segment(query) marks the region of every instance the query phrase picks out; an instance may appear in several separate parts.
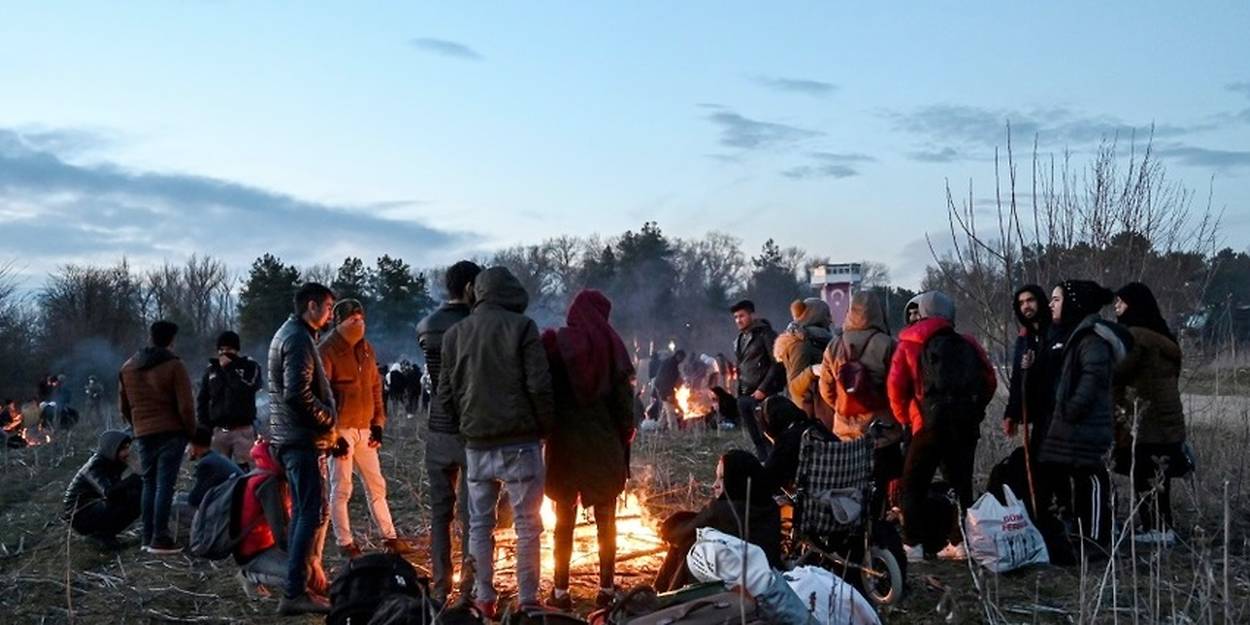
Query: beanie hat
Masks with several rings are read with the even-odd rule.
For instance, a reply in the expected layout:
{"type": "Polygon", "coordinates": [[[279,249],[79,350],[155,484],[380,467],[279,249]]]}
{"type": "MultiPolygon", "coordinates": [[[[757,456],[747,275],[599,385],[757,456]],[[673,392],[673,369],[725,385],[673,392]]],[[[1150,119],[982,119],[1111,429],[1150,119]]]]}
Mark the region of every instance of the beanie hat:
{"type": "Polygon", "coordinates": [[[1095,314],[1104,307],[1113,302],[1114,295],[1110,290],[1093,281],[1087,280],[1068,280],[1062,282],[1058,285],[1064,295],[1061,324],[1072,326],[1091,314],[1095,314]]]}
{"type": "Polygon", "coordinates": [[[333,311],[333,318],[336,325],[352,315],[358,313],[364,316],[364,310],[363,306],[359,300],[351,298],[347,298],[338,301],[334,306],[333,311]]]}
{"type": "Polygon", "coordinates": [[[240,338],[238,334],[232,331],[224,331],[217,336],[216,343],[216,348],[231,348],[235,350],[241,349],[240,338]]]}

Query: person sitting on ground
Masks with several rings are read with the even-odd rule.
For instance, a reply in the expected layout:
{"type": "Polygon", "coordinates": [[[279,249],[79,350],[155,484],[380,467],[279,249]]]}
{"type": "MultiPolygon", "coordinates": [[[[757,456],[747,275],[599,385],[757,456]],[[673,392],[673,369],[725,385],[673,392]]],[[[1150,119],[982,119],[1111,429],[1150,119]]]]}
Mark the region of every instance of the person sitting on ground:
{"type": "Polygon", "coordinates": [[[799,312],[795,320],[775,341],[773,349],[775,359],[784,366],[788,394],[791,400],[809,415],[822,421],[828,429],[833,427],[834,408],[821,397],[818,387],[819,378],[812,367],[821,364],[823,354],[833,337],[831,329],[830,309],[824,301],[818,298],[809,298],[792,306],[792,313],[799,312]]]}
{"type": "Polygon", "coordinates": [[[1115,307],[1118,322],[1132,333],[1133,347],[1115,369],[1115,394],[1121,410],[1116,426],[1115,471],[1124,475],[1132,474],[1134,501],[1145,498],[1146,502],[1139,510],[1140,532],[1134,537],[1138,542],[1170,544],[1175,541],[1170,494],[1170,478],[1184,472],[1191,465],[1184,451],[1186,427],[1178,380],[1182,364],[1182,353],[1178,342],[1162,315],[1154,295],[1146,285],[1134,281],[1116,292],[1115,307]]]}
{"type": "Polygon", "coordinates": [[[192,487],[187,497],[187,504],[194,510],[198,507],[209,490],[234,476],[244,473],[241,467],[221,453],[211,448],[213,437],[211,430],[200,429],[192,434],[188,455],[195,464],[192,487]]]}
{"type": "Polygon", "coordinates": [[[634,369],[625,345],[609,321],[611,302],[597,290],[583,290],[576,295],[568,311],[566,327],[546,331],[542,336],[551,369],[555,401],[555,426],[546,447],[547,478],[544,489],[555,507],[555,585],[548,605],[567,611],[573,607],[569,590],[569,569],[578,504],[594,510],[599,548],[599,592],[595,600],[598,608],[608,607],[615,598],[614,575],[616,551],[615,508],[628,476],[628,448],[634,435],[632,378],[634,369]]]}
{"type": "Polygon", "coordinates": [[[832,437],[832,433],[819,421],[811,417],[788,398],[776,394],[764,400],[761,411],[761,419],[765,434],[772,444],[772,449],[763,466],[771,492],[790,489],[794,486],[797,476],[799,453],[803,437],[809,430],[817,429],[827,436],[832,437]]]}
{"type": "Polygon", "coordinates": [[[93,539],[110,548],[118,547],[116,536],[127,528],[139,518],[141,510],[142,481],[138,474],[123,477],[129,467],[127,463],[130,453],[131,437],[125,431],[109,430],[99,436],[97,450],[77,472],[65,490],[63,517],[75,532],[93,539]]]}
{"type": "Polygon", "coordinates": [[[710,527],[760,546],[773,569],[781,566],[781,529],[780,510],[774,499],[763,467],[752,453],[742,450],[732,450],[721,456],[717,466],[717,479],[713,486],[714,498],[698,512],[683,511],[675,513],[665,520],[659,533],[670,546],[653,586],[659,593],[677,589],[690,583],[693,579],[686,565],[686,556],[696,539],[696,529],[710,527]],[[749,527],[749,534],[743,529],[749,527]]]}
{"type": "MultiPolygon", "coordinates": [[[[235,550],[234,558],[241,568],[238,576],[245,592],[250,598],[259,587],[263,595],[268,588],[284,592],[287,579],[287,530],[289,522],[290,496],[281,468],[273,457],[269,443],[259,439],[253,446],[250,455],[254,469],[245,486],[241,502],[238,526],[246,531],[235,550]]],[[[318,560],[309,578],[325,577],[318,560]]]]}

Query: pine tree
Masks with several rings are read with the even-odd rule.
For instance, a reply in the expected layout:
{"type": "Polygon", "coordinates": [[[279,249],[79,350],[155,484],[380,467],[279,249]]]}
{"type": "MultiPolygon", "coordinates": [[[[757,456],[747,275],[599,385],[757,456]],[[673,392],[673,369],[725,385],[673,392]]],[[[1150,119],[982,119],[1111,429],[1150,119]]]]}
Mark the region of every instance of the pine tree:
{"type": "Polygon", "coordinates": [[[241,338],[245,346],[253,348],[266,345],[278,328],[292,311],[292,302],[299,285],[299,271],[297,267],[285,264],[277,257],[267,253],[252,263],[247,280],[240,293],[238,308],[241,338]]]}

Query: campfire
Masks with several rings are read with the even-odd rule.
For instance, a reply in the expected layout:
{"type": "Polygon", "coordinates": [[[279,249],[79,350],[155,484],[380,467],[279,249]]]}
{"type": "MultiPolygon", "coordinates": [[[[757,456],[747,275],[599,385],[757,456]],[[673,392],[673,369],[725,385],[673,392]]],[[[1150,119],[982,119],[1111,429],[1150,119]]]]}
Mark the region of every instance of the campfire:
{"type": "MultiPolygon", "coordinates": [[[[657,530],[658,522],[654,521],[636,493],[629,490],[617,499],[617,577],[648,576],[655,573],[661,564],[666,547],[657,530]]],[[[570,564],[571,578],[575,584],[579,577],[587,577],[586,587],[597,587],[598,550],[596,529],[591,511],[579,509],[574,533],[573,552],[570,564]]],[[[542,579],[550,579],[554,572],[554,548],[552,534],[556,520],[553,502],[545,497],[541,511],[545,531],[542,536],[542,579]]],[[[496,571],[514,571],[515,530],[509,528],[496,531],[496,571]]]]}
{"type": "Polygon", "coordinates": [[[681,415],[684,420],[700,419],[706,417],[715,411],[715,407],[709,392],[705,390],[694,389],[684,384],[675,391],[675,396],[681,415]]]}

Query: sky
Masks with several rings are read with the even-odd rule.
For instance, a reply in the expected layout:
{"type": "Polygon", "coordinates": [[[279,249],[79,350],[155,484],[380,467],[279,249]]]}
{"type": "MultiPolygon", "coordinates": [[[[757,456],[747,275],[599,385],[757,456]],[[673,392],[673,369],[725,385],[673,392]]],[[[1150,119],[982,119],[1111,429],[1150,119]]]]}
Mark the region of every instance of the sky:
{"type": "Polygon", "coordinates": [[[264,251],[300,265],[391,253],[421,268],[561,234],[616,234],[654,220],[671,236],[697,237],[712,229],[738,236],[751,253],[769,238],[839,261],[871,260],[887,264],[896,283],[915,286],[931,258],[924,235],[946,230],[946,185],[980,200],[994,196],[994,148],[1002,148],[1010,120],[1017,149],[1038,140],[1041,152],[1086,159],[1101,139],[1143,137],[1154,127],[1154,147],[1170,174],[1224,214],[1224,241],[1239,250],[1250,242],[1250,2],[884,3],[625,2],[621,3],[344,3],[334,6],[277,2],[12,3],[0,0],[0,231],[8,242],[0,256],[33,282],[60,264],[128,259],[139,265],[182,260],[194,251],[222,257],[240,270],[264,251]]]}

